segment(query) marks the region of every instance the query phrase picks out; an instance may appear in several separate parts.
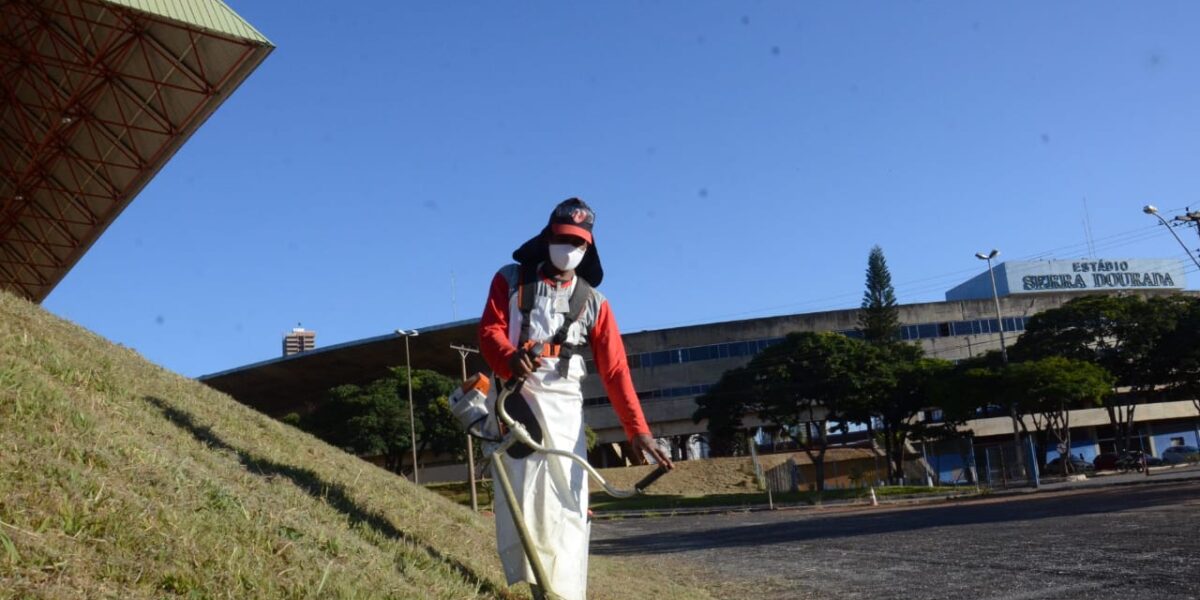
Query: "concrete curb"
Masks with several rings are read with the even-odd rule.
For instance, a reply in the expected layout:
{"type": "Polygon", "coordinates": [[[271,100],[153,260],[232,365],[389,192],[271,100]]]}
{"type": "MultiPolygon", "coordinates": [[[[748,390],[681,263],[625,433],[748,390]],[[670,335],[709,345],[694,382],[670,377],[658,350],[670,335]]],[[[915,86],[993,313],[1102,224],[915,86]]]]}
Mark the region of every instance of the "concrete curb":
{"type": "MultiPolygon", "coordinates": [[[[1180,473],[1162,472],[1147,477],[1143,475],[1128,480],[1106,481],[1101,478],[1093,478],[1083,481],[1068,481],[1045,484],[1036,489],[1026,487],[963,493],[906,495],[883,499],[879,499],[879,506],[898,506],[931,504],[949,501],[1031,495],[1064,491],[1098,489],[1147,485],[1162,485],[1192,482],[1200,479],[1200,470],[1180,473]],[[1163,475],[1177,475],[1169,478],[1155,479],[1163,475]]],[[[752,504],[693,508],[636,510],[626,511],[596,511],[593,515],[593,520],[600,520],[704,515],[711,514],[760,512],[772,510],[768,504],[752,504]]],[[[838,507],[871,507],[869,498],[848,500],[833,500],[819,504],[797,503],[776,503],[774,510],[799,510],[838,507]]]]}
{"type": "MultiPolygon", "coordinates": [[[[871,506],[869,498],[847,500],[831,500],[816,504],[790,502],[786,503],[776,503],[773,509],[767,504],[733,505],[706,507],[670,509],[654,509],[623,511],[595,511],[592,520],[600,520],[634,518],[645,518],[733,513],[743,513],[776,510],[797,510],[861,506],[867,507],[871,506]]],[[[974,497],[982,495],[973,491],[969,493],[907,495],[878,499],[878,506],[919,504],[974,497]]]]}

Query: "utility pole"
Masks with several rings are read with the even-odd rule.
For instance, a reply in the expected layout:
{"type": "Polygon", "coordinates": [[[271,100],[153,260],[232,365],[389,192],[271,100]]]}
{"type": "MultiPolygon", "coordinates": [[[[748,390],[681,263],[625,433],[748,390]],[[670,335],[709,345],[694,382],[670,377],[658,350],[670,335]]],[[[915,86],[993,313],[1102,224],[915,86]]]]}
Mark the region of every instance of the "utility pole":
{"type": "MultiPolygon", "coordinates": [[[[1142,208],[1144,213],[1155,217],[1168,229],[1198,268],[1200,268],[1200,262],[1192,250],[1187,248],[1187,246],[1166,220],[1158,213],[1158,209],[1153,205],[1147,205],[1142,208]]],[[[1175,216],[1174,220],[1184,223],[1200,224],[1200,211],[1191,211],[1183,215],[1175,216]]],[[[1197,231],[1200,232],[1200,226],[1197,231]]]]}
{"type": "MultiPolygon", "coordinates": [[[[466,434],[467,442],[467,453],[471,503],[472,510],[478,512],[478,501],[476,485],[473,443],[470,433],[466,434]]],[[[462,363],[462,375],[464,383],[467,378],[466,360],[468,355],[473,353],[478,354],[479,350],[475,348],[451,344],[451,348],[459,352],[462,363]]]]}
{"type": "Polygon", "coordinates": [[[1200,211],[1191,211],[1175,217],[1174,220],[1193,225],[1197,225],[1197,233],[1200,234],[1200,211]]]}

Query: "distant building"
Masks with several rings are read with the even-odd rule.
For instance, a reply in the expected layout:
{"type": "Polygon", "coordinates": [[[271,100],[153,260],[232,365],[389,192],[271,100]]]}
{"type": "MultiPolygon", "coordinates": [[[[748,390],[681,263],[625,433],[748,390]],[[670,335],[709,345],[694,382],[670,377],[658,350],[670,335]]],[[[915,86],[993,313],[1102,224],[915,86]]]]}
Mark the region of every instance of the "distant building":
{"type": "MultiPolygon", "coordinates": [[[[995,265],[998,302],[993,300],[990,274],[986,270],[946,292],[947,300],[898,305],[901,340],[921,346],[926,356],[958,362],[1000,348],[1002,327],[1007,345],[1015,343],[1033,316],[1089,294],[1174,295],[1200,296],[1200,292],[1187,290],[1183,262],[1169,259],[1082,259],[1063,261],[1010,261],[995,265]]],[[[702,455],[708,422],[693,420],[697,398],[711,389],[726,371],[746,365],[755,355],[794,332],[834,332],[857,338],[859,308],[781,315],[624,333],[622,337],[633,382],[654,437],[670,441],[673,448],[691,456],[702,455]]],[[[273,416],[307,411],[321,404],[326,390],[345,383],[361,385],[388,375],[390,367],[405,364],[404,337],[389,334],[321,348],[302,356],[264,361],[201,377],[201,381],[273,416]]],[[[1169,445],[1200,443],[1200,422],[1189,399],[1139,406],[1135,419],[1142,446],[1155,455],[1169,445]]],[[[478,341],[477,319],[424,327],[412,341],[412,366],[435,370],[452,377],[461,376],[461,357],[449,347],[478,341]]],[[[582,382],[584,421],[595,432],[598,445],[589,455],[596,467],[623,464],[625,434],[599,378],[587,377],[582,382]]],[[[1103,408],[1072,411],[1072,454],[1087,459],[1113,448],[1114,433],[1103,408]]],[[[967,424],[980,456],[990,456],[996,469],[1001,469],[996,448],[1012,440],[1012,420],[1006,415],[981,415],[967,424]]],[[[957,448],[930,445],[928,457],[935,475],[950,482],[963,465],[957,448]]],[[[754,415],[745,415],[743,425],[750,433],[771,426],[754,415]]],[[[467,357],[468,371],[491,371],[480,356],[467,357]]],[[[595,365],[585,349],[586,371],[595,372],[595,365]]],[[[460,477],[462,467],[454,466],[446,477],[460,477]]],[[[941,420],[936,410],[924,418],[941,420]]]]}
{"type": "Polygon", "coordinates": [[[285,357],[315,349],[315,341],[316,331],[305,330],[303,327],[297,327],[292,329],[290,333],[286,334],[283,341],[283,356],[285,357]]]}
{"type": "MultiPolygon", "coordinates": [[[[1125,259],[1121,260],[1081,259],[1072,260],[1010,261],[995,266],[996,295],[1000,297],[1050,293],[1103,293],[1107,292],[1161,290],[1179,291],[1186,287],[1183,261],[1171,259],[1125,259]]],[[[977,300],[991,299],[993,293],[990,273],[985,272],[947,291],[946,301],[977,300]]]]}

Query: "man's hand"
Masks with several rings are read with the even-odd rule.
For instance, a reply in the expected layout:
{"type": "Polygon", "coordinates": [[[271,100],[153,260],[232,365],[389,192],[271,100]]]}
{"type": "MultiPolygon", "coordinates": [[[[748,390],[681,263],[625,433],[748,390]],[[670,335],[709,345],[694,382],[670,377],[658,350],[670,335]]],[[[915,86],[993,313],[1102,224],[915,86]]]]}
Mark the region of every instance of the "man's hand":
{"type": "Polygon", "coordinates": [[[669,469],[673,469],[673,464],[668,456],[660,449],[652,436],[648,434],[640,434],[634,438],[631,442],[634,458],[640,464],[647,464],[646,455],[653,457],[658,464],[666,466],[669,469]]]}
{"type": "Polygon", "coordinates": [[[531,358],[528,352],[518,349],[510,360],[509,365],[512,375],[514,379],[525,377],[533,373],[541,364],[541,358],[531,358]]]}

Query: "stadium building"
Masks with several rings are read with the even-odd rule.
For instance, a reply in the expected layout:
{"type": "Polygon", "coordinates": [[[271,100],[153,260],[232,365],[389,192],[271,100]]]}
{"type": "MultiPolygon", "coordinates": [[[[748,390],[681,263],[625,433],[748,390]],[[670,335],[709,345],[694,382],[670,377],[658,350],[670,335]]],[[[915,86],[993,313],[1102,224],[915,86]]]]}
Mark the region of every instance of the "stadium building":
{"type": "MultiPolygon", "coordinates": [[[[900,305],[899,312],[902,339],[920,344],[930,356],[955,361],[999,349],[1002,326],[1008,345],[1014,342],[1032,316],[1085,294],[1112,293],[1149,295],[1186,293],[1184,265],[1178,260],[1009,261],[995,267],[1000,320],[987,271],[947,291],[945,301],[900,305]]],[[[695,456],[698,438],[706,434],[706,422],[694,423],[695,399],[717,382],[725,371],[744,365],[757,353],[793,332],[829,331],[857,337],[858,309],[850,309],[760,318],[628,333],[623,336],[633,380],[648,421],[657,438],[670,441],[677,454],[695,456]]],[[[386,375],[388,367],[405,363],[405,341],[397,335],[385,335],[257,363],[202,377],[203,382],[275,417],[292,412],[304,413],[321,402],[327,389],[346,383],[362,384],[386,375]]],[[[477,319],[433,326],[410,338],[412,367],[433,369],[453,377],[460,376],[463,358],[450,345],[477,345],[477,319]]],[[[584,380],[585,421],[597,434],[600,447],[591,458],[598,466],[622,465],[624,434],[598,379],[584,380]]],[[[1196,413],[1190,402],[1166,403],[1140,411],[1139,421],[1146,421],[1147,443],[1153,448],[1181,441],[1195,445],[1198,440],[1196,413]]],[[[1081,431],[1073,454],[1096,455],[1104,443],[1106,415],[1099,409],[1072,417],[1072,423],[1091,430],[1081,431]]],[[[1006,416],[970,422],[980,444],[1011,437],[1012,423],[1006,416]]],[[[952,478],[963,462],[948,451],[946,459],[934,461],[945,478],[952,478]]],[[[422,479],[461,479],[461,470],[424,469],[422,479]]],[[[466,358],[468,371],[487,371],[487,367],[476,354],[466,358]]],[[[749,428],[762,425],[752,417],[744,421],[749,428]]]]}

